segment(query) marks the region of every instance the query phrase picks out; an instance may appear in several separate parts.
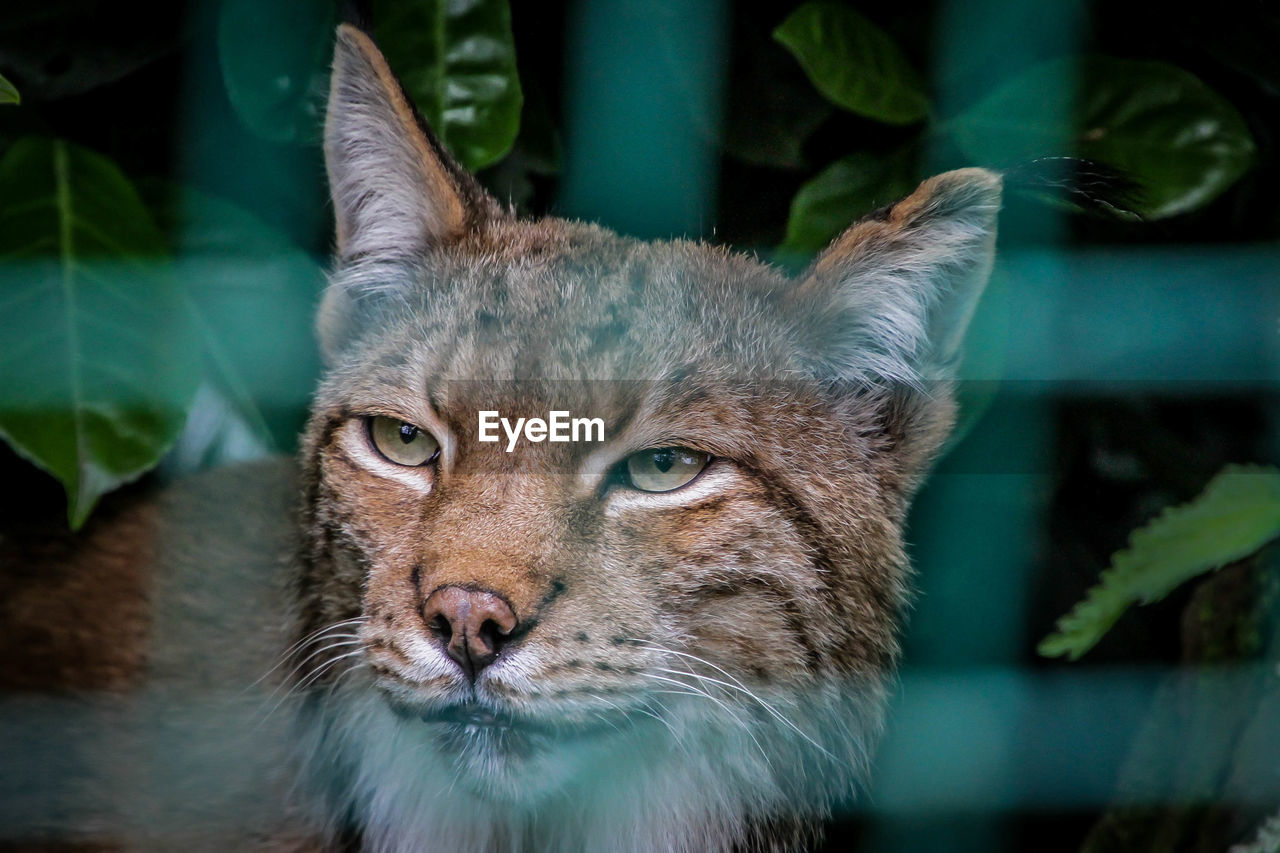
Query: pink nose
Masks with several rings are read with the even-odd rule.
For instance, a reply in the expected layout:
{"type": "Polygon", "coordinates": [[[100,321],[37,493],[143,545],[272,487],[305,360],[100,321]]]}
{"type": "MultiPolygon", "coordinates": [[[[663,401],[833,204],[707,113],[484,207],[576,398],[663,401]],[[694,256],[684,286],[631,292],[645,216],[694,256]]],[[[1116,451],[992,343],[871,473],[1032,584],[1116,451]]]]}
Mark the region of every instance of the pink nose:
{"type": "Polygon", "coordinates": [[[445,586],[435,590],[427,599],[423,606],[423,618],[428,627],[440,640],[448,654],[462,669],[469,679],[474,680],[482,670],[494,661],[518,623],[512,608],[502,597],[493,592],[457,586],[445,586]]]}

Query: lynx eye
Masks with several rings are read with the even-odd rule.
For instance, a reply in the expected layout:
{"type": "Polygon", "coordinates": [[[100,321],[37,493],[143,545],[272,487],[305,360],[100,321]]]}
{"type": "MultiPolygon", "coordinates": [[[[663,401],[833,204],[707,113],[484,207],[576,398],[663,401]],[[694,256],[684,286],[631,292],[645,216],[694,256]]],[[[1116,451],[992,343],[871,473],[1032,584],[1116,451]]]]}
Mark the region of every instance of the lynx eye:
{"type": "Polygon", "coordinates": [[[668,492],[688,484],[704,470],[711,460],[711,454],[683,447],[666,447],[642,451],[627,458],[624,464],[626,478],[630,486],[641,491],[650,492],[668,492]]]}
{"type": "Polygon", "coordinates": [[[373,445],[383,457],[394,463],[405,466],[420,466],[432,461],[439,455],[440,445],[432,435],[416,426],[394,418],[379,416],[368,418],[368,432],[373,445]]]}

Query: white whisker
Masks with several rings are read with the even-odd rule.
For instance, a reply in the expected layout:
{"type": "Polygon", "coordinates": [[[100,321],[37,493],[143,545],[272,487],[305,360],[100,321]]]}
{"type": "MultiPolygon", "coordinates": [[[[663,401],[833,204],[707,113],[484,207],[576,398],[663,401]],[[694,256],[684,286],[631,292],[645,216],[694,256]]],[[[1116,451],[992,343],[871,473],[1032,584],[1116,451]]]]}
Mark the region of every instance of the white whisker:
{"type": "Polygon", "coordinates": [[[736,676],[712,662],[698,656],[666,647],[637,637],[633,641],[655,651],[675,655],[706,666],[720,673],[731,681],[727,682],[687,670],[675,673],[671,670],[660,670],[675,674],[686,675],[730,689],[739,691],[758,703],[775,719],[792,730],[811,745],[833,761],[839,761],[834,755],[780,712],[775,707],[749,688],[736,676]]]}
{"type": "Polygon", "coordinates": [[[366,619],[362,616],[340,621],[317,629],[291,645],[281,653],[279,661],[257,679],[245,688],[245,692],[257,685],[290,660],[292,655],[304,648],[307,644],[318,641],[327,633],[346,626],[362,624],[366,619]]]}
{"type": "Polygon", "coordinates": [[[772,764],[767,754],[751,729],[750,725],[745,722],[728,704],[707,692],[685,682],[652,673],[646,672],[644,677],[671,683],[685,688],[691,692],[685,695],[702,697],[714,703],[725,711],[729,716],[747,735],[753,742],[772,770],[772,764]]]}
{"type": "Polygon", "coordinates": [[[688,670],[672,670],[659,667],[657,671],[664,672],[674,675],[683,675],[698,679],[699,682],[712,684],[740,692],[756,702],[772,716],[796,733],[811,745],[833,760],[835,756],[778,711],[769,703],[749,689],[745,687],[733,684],[688,670]]]}
{"type": "Polygon", "coordinates": [[[302,693],[319,679],[319,677],[336,664],[341,661],[357,655],[363,654],[364,648],[358,648],[353,651],[339,655],[321,664],[304,679],[292,692],[302,693]]]}
{"type": "MultiPolygon", "coordinates": [[[[353,635],[336,641],[317,650],[312,651],[308,656],[294,666],[290,672],[281,678],[279,682],[263,700],[263,705],[275,698],[282,688],[286,690],[286,697],[288,693],[290,682],[312,659],[325,652],[358,644],[362,641],[358,636],[353,635]]],[[[334,636],[326,636],[322,639],[334,639],[334,636]]],[[[313,642],[321,640],[317,638],[313,642]]]]}
{"type": "MultiPolygon", "coordinates": [[[[320,676],[339,662],[357,655],[363,654],[365,650],[361,647],[326,661],[317,667],[300,683],[291,687],[264,716],[259,726],[273,715],[292,697],[304,693],[320,676]]],[[[339,676],[339,678],[359,667],[350,667],[339,676]]]]}
{"type": "Polygon", "coordinates": [[[683,695],[695,695],[684,693],[680,691],[652,691],[647,701],[655,702],[662,710],[662,714],[656,712],[649,714],[664,725],[671,735],[678,748],[686,755],[690,754],[689,746],[685,740],[666,717],[671,714],[670,708],[653,694],[660,693],[665,693],[683,695]]]}

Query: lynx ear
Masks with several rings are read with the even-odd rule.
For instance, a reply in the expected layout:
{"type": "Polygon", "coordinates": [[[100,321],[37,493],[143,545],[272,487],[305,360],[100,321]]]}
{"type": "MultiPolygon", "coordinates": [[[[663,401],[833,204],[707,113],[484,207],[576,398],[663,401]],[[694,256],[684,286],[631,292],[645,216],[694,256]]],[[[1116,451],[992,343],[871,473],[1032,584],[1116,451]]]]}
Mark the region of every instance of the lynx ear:
{"type": "Polygon", "coordinates": [[[325,129],[324,145],[329,182],[337,223],[337,253],[341,262],[370,254],[390,258],[409,255],[454,241],[480,226],[486,218],[500,213],[497,205],[462,167],[451,159],[426,126],[369,36],[345,23],[338,28],[325,129]]]}
{"type": "Polygon", "coordinates": [[[925,181],[913,194],[851,226],[818,257],[792,296],[806,307],[801,320],[809,326],[810,351],[824,377],[881,384],[917,386],[928,380],[949,378],[953,374],[965,328],[991,271],[1001,190],[1001,177],[982,168],[951,171],[925,181]]]}

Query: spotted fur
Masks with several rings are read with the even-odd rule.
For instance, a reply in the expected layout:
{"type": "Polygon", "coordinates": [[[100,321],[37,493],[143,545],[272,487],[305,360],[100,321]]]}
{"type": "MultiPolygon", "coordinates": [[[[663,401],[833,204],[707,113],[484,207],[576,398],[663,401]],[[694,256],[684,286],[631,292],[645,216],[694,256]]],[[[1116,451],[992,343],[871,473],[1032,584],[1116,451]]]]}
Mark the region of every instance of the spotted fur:
{"type": "MultiPolygon", "coordinates": [[[[167,497],[151,604],[169,630],[157,658],[188,683],[201,655],[229,652],[218,685],[250,681],[257,706],[273,703],[260,730],[247,731],[245,701],[221,701],[217,725],[193,726],[208,742],[232,742],[260,779],[222,769],[235,792],[260,791],[253,808],[240,815],[239,843],[380,851],[797,850],[815,838],[834,804],[859,795],[881,725],[887,681],[898,657],[896,630],[909,592],[902,528],[910,498],[944,440],[955,416],[950,384],[964,326],[990,271],[1001,179],[986,170],[961,170],[927,180],[913,195],[853,226],[794,279],[750,257],[691,241],[643,243],[589,224],[505,212],[451,159],[413,111],[382,57],[364,33],[340,27],[324,146],[338,222],[337,258],[318,321],[328,370],[315,396],[298,470],[266,469],[242,488],[279,489],[297,476],[297,519],[275,504],[270,545],[241,537],[228,552],[244,500],[219,505],[203,523],[184,509],[189,498],[167,497]],[[422,614],[431,592],[450,585],[493,592],[510,606],[519,626],[472,685],[422,614]],[[604,419],[604,443],[499,445],[477,441],[477,411],[499,410],[506,416],[541,416],[553,408],[604,419]],[[714,460],[688,485],[669,493],[643,493],[618,483],[617,466],[630,454],[652,447],[689,446],[714,460]],[[437,462],[417,468],[397,466],[373,447],[365,423],[382,415],[427,429],[441,443],[437,462]],[[459,705],[497,716],[504,726],[441,719],[459,705]],[[174,613],[228,614],[183,631],[174,613]],[[211,553],[192,553],[189,526],[211,553]]],[[[100,813],[105,836],[138,831],[119,804],[100,813]]],[[[193,825],[211,827],[232,811],[213,802],[193,825]]],[[[188,488],[227,496],[226,472],[188,488]]],[[[189,824],[150,834],[195,845],[189,824]]]]}

